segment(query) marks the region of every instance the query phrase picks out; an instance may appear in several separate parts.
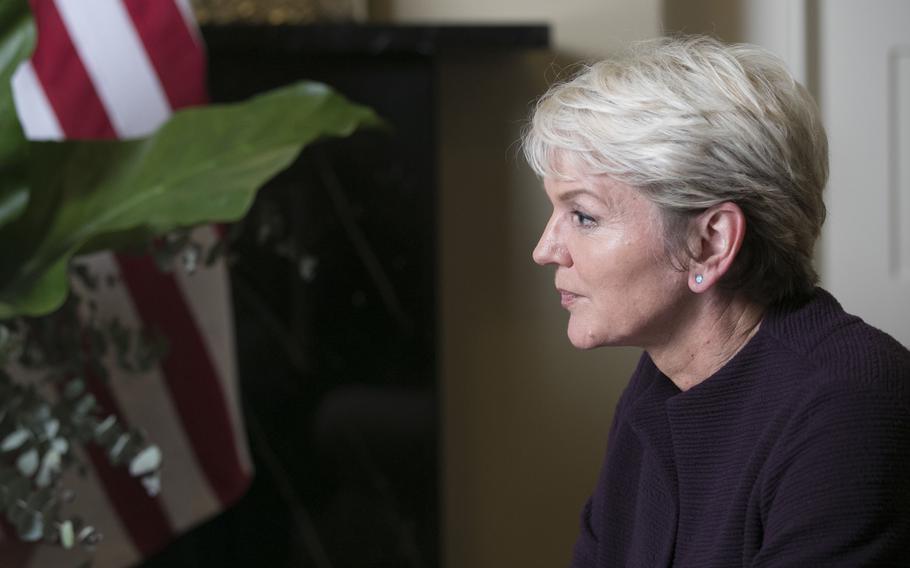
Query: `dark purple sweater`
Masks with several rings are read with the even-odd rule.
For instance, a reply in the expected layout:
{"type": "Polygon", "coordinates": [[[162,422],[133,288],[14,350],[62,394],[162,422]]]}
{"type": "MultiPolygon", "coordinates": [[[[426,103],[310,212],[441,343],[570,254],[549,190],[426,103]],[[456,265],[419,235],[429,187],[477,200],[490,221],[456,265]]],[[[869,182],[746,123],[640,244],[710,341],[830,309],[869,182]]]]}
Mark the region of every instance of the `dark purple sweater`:
{"type": "Polygon", "coordinates": [[[910,353],[891,337],[844,312],[834,298],[820,288],[809,301],[769,309],[758,332],[736,356],[706,381],[683,393],[644,354],[618,404],[598,485],[582,514],[582,525],[572,564],[574,568],[687,566],[697,568],[744,566],[910,566],[910,353]]]}

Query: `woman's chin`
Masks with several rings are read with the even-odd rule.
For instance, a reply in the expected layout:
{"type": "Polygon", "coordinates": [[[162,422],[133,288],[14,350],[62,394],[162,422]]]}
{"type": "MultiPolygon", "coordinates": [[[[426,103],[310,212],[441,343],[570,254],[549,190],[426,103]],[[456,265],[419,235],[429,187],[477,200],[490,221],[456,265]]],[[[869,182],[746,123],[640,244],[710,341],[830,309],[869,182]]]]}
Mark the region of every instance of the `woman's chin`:
{"type": "Polygon", "coordinates": [[[570,342],[575,348],[583,350],[589,350],[604,345],[604,342],[594,334],[587,330],[575,330],[570,322],[567,332],[567,335],[570,342]]]}
{"type": "Polygon", "coordinates": [[[628,334],[617,333],[617,329],[607,329],[599,322],[586,322],[575,315],[571,315],[567,327],[567,336],[571,344],[577,349],[586,350],[607,346],[623,346],[638,345],[628,334]]]}

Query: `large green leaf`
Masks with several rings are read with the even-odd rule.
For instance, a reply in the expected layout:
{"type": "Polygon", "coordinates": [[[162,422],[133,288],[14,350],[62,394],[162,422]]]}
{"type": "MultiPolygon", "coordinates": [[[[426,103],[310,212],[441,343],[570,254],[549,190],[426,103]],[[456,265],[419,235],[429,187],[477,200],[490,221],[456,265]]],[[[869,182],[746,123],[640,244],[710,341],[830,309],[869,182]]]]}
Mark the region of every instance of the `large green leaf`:
{"type": "Polygon", "coordinates": [[[28,198],[28,191],[25,162],[27,146],[14,107],[10,83],[12,75],[20,62],[31,54],[35,39],[35,29],[26,0],[1,0],[0,5],[0,227],[14,219],[24,211],[28,198]]]}
{"type": "Polygon", "coordinates": [[[143,140],[52,143],[32,143],[30,151],[31,198],[25,213],[16,221],[0,229],[0,318],[48,313],[60,305],[67,294],[65,267],[71,255],[104,239],[139,233],[154,234],[203,222],[237,220],[247,211],[258,188],[295,158],[304,145],[322,136],[346,136],[359,127],[380,125],[380,121],[371,110],[350,102],[319,83],[303,82],[262,95],[240,104],[195,108],[178,112],[153,136],[143,140]]]}

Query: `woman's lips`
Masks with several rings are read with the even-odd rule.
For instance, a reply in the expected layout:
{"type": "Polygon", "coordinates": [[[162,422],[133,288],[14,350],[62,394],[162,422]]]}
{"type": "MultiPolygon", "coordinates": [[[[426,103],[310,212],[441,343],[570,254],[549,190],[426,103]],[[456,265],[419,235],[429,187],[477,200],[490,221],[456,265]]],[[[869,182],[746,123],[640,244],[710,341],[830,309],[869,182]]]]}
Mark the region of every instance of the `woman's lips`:
{"type": "Polygon", "coordinates": [[[560,295],[561,303],[562,307],[568,309],[572,305],[573,305],[579,296],[579,295],[563,289],[557,289],[560,295]]]}

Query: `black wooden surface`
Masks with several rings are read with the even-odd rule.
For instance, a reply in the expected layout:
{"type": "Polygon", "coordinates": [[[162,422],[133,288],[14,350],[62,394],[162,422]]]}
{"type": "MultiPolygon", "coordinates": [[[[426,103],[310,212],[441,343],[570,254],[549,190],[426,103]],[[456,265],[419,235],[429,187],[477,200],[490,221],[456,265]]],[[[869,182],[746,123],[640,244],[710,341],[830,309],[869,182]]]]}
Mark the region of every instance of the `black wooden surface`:
{"type": "Polygon", "coordinates": [[[236,101],[300,79],[322,80],[354,101],[373,107],[390,125],[390,130],[358,133],[347,139],[321,142],[306,150],[291,168],[264,187],[246,221],[234,229],[232,277],[241,390],[257,475],[248,493],[226,513],[188,533],[143,566],[147,568],[189,566],[431,567],[439,565],[436,275],[437,183],[436,73],[439,60],[444,54],[546,47],[548,30],[542,26],[239,26],[204,28],[209,54],[210,91],[213,102],[236,101]],[[263,239],[261,220],[271,220],[272,234],[263,239]]]}

